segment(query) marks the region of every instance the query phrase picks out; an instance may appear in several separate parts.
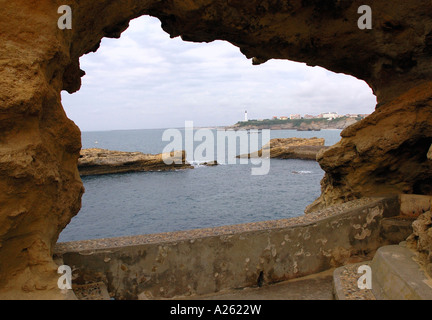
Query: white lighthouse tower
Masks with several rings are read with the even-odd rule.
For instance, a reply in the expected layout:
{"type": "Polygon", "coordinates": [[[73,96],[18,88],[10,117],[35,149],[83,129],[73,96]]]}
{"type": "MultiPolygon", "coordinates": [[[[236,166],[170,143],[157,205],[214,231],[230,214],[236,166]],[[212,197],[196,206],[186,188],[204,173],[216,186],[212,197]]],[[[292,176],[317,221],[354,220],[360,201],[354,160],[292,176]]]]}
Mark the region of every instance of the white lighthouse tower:
{"type": "Polygon", "coordinates": [[[248,120],[247,109],[245,112],[244,121],[247,122],[248,120]]]}

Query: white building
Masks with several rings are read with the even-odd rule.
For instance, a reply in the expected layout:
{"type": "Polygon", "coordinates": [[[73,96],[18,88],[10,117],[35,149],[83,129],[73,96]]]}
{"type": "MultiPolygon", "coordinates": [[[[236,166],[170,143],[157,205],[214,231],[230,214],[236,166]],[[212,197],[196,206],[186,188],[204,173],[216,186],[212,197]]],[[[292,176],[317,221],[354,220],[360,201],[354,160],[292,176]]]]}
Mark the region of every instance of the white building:
{"type": "Polygon", "coordinates": [[[244,121],[247,122],[248,121],[248,117],[247,110],[245,112],[244,121]]]}
{"type": "Polygon", "coordinates": [[[335,119],[341,117],[336,113],[338,112],[328,112],[326,113],[322,113],[322,118],[324,118],[330,120],[335,119]]]}

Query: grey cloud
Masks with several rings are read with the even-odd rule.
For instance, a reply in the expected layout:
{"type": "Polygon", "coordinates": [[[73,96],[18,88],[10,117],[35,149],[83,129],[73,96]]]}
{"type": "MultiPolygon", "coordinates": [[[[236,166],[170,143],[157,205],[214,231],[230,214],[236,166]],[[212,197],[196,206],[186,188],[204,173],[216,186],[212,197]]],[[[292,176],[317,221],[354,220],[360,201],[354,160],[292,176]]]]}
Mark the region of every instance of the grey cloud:
{"type": "Polygon", "coordinates": [[[366,84],[351,77],[331,73],[321,68],[311,68],[304,64],[278,60],[271,60],[264,64],[255,66],[240,53],[239,49],[226,42],[219,41],[207,44],[186,43],[177,38],[172,40],[160,27],[160,22],[154,18],[144,17],[131,21],[131,25],[119,40],[103,39],[99,52],[81,57],[81,65],[87,74],[83,79],[82,90],[72,95],[62,93],[64,107],[69,117],[77,123],[82,130],[102,130],[148,128],[182,127],[185,120],[193,120],[197,125],[228,125],[242,119],[246,107],[251,118],[270,118],[275,115],[288,115],[292,113],[309,113],[316,114],[328,111],[336,111],[340,113],[369,113],[373,111],[376,101],[366,84]]]}

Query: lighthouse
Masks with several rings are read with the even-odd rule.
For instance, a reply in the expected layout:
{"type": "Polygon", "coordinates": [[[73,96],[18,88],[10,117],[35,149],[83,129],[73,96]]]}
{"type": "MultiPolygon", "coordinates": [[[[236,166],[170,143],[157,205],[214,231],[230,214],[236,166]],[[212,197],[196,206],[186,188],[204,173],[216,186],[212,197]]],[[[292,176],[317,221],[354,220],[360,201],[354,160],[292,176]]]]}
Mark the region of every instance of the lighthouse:
{"type": "Polygon", "coordinates": [[[245,112],[244,121],[247,122],[248,120],[247,109],[245,112]]]}

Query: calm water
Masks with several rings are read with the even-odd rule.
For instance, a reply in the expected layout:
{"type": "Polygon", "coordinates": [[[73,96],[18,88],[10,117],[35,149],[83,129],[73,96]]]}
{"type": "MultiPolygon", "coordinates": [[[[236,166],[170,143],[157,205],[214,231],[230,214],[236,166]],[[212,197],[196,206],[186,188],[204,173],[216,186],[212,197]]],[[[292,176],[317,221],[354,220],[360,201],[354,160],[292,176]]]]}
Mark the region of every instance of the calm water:
{"type": "MultiPolygon", "coordinates": [[[[316,162],[303,160],[285,160],[271,159],[270,170],[267,175],[255,176],[251,175],[252,164],[229,164],[210,167],[197,165],[194,169],[169,172],[145,172],[83,177],[83,181],[86,191],[83,197],[81,210],[61,234],[59,241],[68,241],[174,231],[293,217],[303,214],[304,208],[320,195],[320,181],[323,176],[323,171],[316,162]]],[[[147,153],[160,153],[168,143],[162,141],[163,130],[138,130],[99,132],[82,132],[83,149],[94,147],[125,151],[139,151],[147,153]]],[[[340,140],[340,130],[324,130],[317,132],[286,130],[273,130],[270,138],[301,137],[322,137],[326,139],[326,145],[331,145],[340,140]]]]}

